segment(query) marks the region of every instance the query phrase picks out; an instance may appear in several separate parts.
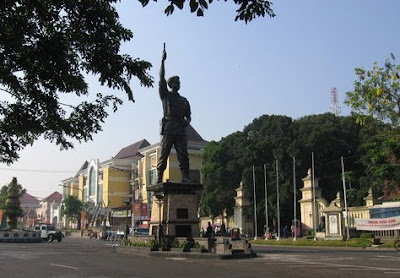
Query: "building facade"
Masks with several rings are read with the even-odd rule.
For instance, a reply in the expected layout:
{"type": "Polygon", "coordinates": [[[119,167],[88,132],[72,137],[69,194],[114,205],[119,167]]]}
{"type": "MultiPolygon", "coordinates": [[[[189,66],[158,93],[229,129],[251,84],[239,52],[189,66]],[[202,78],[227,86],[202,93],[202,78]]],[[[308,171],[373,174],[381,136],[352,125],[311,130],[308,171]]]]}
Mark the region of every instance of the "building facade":
{"type": "MultiPolygon", "coordinates": [[[[303,180],[303,186],[300,190],[303,198],[299,201],[300,205],[301,229],[302,235],[307,235],[310,230],[317,231],[315,237],[322,239],[341,239],[356,236],[361,232],[357,230],[356,223],[358,219],[372,219],[394,217],[400,216],[400,202],[385,202],[378,204],[377,199],[374,197],[371,188],[368,192],[368,195],[364,198],[365,202],[365,206],[348,207],[346,208],[342,192],[338,192],[335,199],[328,203],[321,195],[321,190],[318,184],[318,178],[312,179],[312,174],[310,169],[307,175],[303,180]]],[[[374,232],[376,237],[383,238],[397,238],[400,234],[400,230],[381,229],[379,230],[372,229],[369,231],[374,232]]]]}
{"type": "Polygon", "coordinates": [[[62,200],[62,194],[56,191],[44,198],[40,201],[40,205],[41,207],[37,209],[36,214],[37,212],[37,222],[52,224],[59,227],[59,223],[61,218],[61,213],[60,209],[62,200]]]}
{"type": "MultiPolygon", "coordinates": [[[[161,147],[160,143],[152,144],[144,139],[121,149],[113,158],[102,162],[93,159],[83,164],[75,176],[65,179],[61,183],[64,198],[70,195],[75,196],[87,205],[84,209],[87,214],[83,214],[84,226],[88,227],[105,225],[120,226],[127,224],[134,226],[148,226],[150,220],[152,199],[151,193],[147,192],[147,187],[156,183],[157,179],[157,165],[161,147]]],[[[208,142],[202,139],[200,135],[189,125],[187,132],[188,140],[188,150],[190,165],[191,180],[201,182],[202,153],[208,142]]],[[[175,149],[173,148],[169,156],[164,174],[163,181],[180,181],[181,175],[175,149]]],[[[64,218],[64,226],[69,227],[72,223],[64,218]]]]}
{"type": "Polygon", "coordinates": [[[20,201],[20,206],[23,211],[23,216],[21,225],[23,229],[28,229],[32,228],[37,220],[37,210],[41,208],[40,201],[35,197],[27,193],[25,193],[21,196],[20,201]]]}

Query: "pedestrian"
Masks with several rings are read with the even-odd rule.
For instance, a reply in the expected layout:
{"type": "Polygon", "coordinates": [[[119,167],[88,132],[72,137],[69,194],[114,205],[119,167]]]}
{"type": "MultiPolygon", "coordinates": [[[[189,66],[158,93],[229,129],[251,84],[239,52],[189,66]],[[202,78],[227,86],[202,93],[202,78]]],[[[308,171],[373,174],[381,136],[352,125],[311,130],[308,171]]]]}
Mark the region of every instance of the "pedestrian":
{"type": "Polygon", "coordinates": [[[130,229],[128,224],[126,224],[125,235],[125,239],[128,239],[128,236],[130,232],[130,229]]]}
{"type": "Polygon", "coordinates": [[[283,237],[286,238],[287,238],[288,231],[288,227],[286,224],[283,229],[283,237]]]}
{"type": "Polygon", "coordinates": [[[221,229],[220,230],[221,236],[226,236],[226,228],[224,223],[221,224],[221,229]]]}
{"type": "Polygon", "coordinates": [[[208,225],[206,230],[205,237],[210,238],[214,237],[213,236],[213,229],[211,225],[211,222],[208,222],[208,225]]]}

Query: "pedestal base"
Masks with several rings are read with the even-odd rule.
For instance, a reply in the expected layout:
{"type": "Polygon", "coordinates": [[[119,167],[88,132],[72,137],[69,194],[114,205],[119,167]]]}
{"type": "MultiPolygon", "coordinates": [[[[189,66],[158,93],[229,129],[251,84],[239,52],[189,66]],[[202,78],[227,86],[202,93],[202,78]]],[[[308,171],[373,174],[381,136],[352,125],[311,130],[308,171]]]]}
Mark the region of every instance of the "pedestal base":
{"type": "Polygon", "coordinates": [[[149,187],[147,190],[154,193],[150,225],[150,231],[155,235],[157,234],[159,225],[162,224],[162,234],[166,236],[181,237],[198,237],[200,233],[199,220],[197,215],[199,199],[202,187],[202,185],[198,183],[161,183],[149,187]]]}

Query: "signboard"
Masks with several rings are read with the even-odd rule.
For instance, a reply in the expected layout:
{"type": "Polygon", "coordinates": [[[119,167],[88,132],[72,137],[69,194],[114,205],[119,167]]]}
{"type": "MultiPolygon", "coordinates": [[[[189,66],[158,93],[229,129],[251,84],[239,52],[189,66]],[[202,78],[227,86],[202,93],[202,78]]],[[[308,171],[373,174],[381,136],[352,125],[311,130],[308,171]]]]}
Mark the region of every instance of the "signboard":
{"type": "Polygon", "coordinates": [[[128,210],[128,213],[125,209],[125,211],[112,211],[111,214],[112,217],[131,217],[131,211],[128,210]]]}
{"type": "Polygon", "coordinates": [[[396,217],[383,218],[361,219],[355,219],[355,225],[357,230],[375,231],[390,230],[396,230],[400,229],[400,216],[396,216],[396,217]]]}
{"type": "Polygon", "coordinates": [[[329,233],[332,235],[339,234],[338,231],[338,216],[336,215],[329,215],[328,220],[329,218],[329,233]]]}

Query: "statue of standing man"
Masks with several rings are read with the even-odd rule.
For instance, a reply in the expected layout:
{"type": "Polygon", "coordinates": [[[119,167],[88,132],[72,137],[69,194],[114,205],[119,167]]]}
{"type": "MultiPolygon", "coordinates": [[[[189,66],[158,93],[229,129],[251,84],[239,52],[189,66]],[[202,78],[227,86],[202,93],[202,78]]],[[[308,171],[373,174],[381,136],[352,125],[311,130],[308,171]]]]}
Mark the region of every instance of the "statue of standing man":
{"type": "Polygon", "coordinates": [[[164,42],[164,49],[162,54],[162,58],[160,71],[159,92],[162,103],[163,111],[163,117],[161,121],[161,133],[162,137],[161,142],[161,152],[157,168],[157,172],[158,176],[157,183],[161,183],[163,179],[163,174],[167,164],[167,160],[172,147],[174,146],[176,150],[180,168],[182,175],[182,182],[190,182],[189,173],[189,161],[187,148],[188,142],[186,131],[186,127],[191,123],[191,114],[190,105],[187,99],[181,96],[178,92],[180,88],[180,80],[178,76],[173,76],[168,79],[168,81],[165,80],[165,67],[164,63],[167,57],[164,42]],[[167,85],[172,90],[168,90],[167,85]]]}

